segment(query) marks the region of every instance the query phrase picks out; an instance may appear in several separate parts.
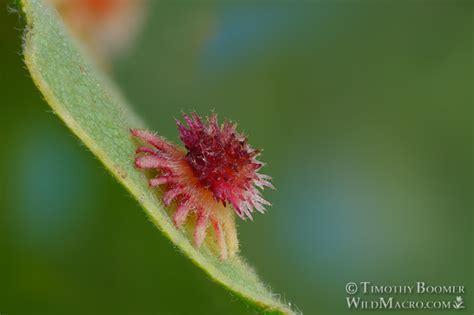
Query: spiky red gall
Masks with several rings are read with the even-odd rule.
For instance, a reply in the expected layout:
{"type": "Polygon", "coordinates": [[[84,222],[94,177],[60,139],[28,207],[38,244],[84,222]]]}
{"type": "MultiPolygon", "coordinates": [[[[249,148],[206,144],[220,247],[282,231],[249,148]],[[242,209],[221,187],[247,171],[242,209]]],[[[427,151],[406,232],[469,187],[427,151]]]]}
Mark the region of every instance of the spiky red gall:
{"type": "Polygon", "coordinates": [[[272,187],[269,176],[258,173],[264,163],[257,160],[260,152],[249,145],[245,136],[237,132],[235,124],[227,120],[219,125],[216,113],[208,117],[206,124],[195,112],[190,116],[184,114],[185,125],[180,120],[176,120],[180,136],[185,148],[175,145],[164,138],[146,130],[131,129],[132,135],[148,145],[139,147],[136,151],[135,166],[140,169],[151,169],[156,171],[156,176],[149,180],[149,186],[154,187],[161,186],[164,192],[163,201],[166,206],[175,203],[176,209],[173,215],[173,222],[177,228],[181,228],[191,214],[195,216],[194,245],[199,248],[204,241],[209,224],[213,227],[221,259],[234,255],[238,249],[238,245],[234,213],[242,219],[251,218],[255,209],[262,213],[270,203],[263,198],[259,189],[266,187],[272,187]]]}

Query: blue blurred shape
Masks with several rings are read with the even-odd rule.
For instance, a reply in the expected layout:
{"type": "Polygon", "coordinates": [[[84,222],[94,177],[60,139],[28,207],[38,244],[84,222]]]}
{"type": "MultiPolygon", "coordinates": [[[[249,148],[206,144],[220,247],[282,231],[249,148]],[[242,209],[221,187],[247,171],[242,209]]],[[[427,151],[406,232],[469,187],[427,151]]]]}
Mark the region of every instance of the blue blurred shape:
{"type": "Polygon", "coordinates": [[[15,179],[13,185],[13,198],[12,203],[16,209],[13,214],[14,220],[14,234],[26,243],[42,249],[48,248],[61,247],[64,239],[72,236],[76,233],[81,231],[80,225],[86,214],[83,210],[89,208],[95,199],[96,188],[82,154],[78,154],[79,149],[73,138],[60,131],[50,130],[39,125],[27,131],[26,139],[15,154],[18,156],[17,163],[10,171],[16,174],[9,176],[15,179]]]}
{"type": "Polygon", "coordinates": [[[247,62],[249,58],[263,56],[268,54],[269,50],[276,50],[290,40],[302,27],[306,19],[300,17],[303,12],[300,7],[290,7],[282,5],[266,6],[247,6],[236,6],[226,7],[218,17],[215,36],[209,40],[203,51],[202,60],[202,67],[206,70],[216,70],[222,67],[239,67],[243,62],[247,62]]]}

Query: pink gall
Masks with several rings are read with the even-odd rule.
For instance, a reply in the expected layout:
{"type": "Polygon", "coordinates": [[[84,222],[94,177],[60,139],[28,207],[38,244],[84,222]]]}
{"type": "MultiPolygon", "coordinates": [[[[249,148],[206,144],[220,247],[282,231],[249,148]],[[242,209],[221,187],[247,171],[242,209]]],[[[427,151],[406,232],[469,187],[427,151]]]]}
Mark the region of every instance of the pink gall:
{"type": "Polygon", "coordinates": [[[180,229],[191,215],[195,216],[194,245],[199,248],[206,237],[208,226],[212,226],[221,259],[231,257],[238,251],[238,244],[234,213],[243,219],[251,218],[255,209],[263,214],[266,205],[271,205],[261,195],[260,189],[267,187],[273,188],[269,176],[258,173],[263,164],[256,159],[260,152],[251,147],[244,136],[236,131],[236,125],[228,121],[220,125],[215,114],[211,115],[205,124],[195,112],[190,116],[183,114],[186,125],[177,120],[178,129],[185,148],[181,148],[161,137],[145,130],[131,129],[132,135],[148,145],[139,147],[136,151],[135,166],[140,169],[156,170],[156,176],[148,181],[151,188],[160,186],[163,190],[163,202],[167,207],[176,202],[176,209],[173,215],[173,224],[180,229]]]}

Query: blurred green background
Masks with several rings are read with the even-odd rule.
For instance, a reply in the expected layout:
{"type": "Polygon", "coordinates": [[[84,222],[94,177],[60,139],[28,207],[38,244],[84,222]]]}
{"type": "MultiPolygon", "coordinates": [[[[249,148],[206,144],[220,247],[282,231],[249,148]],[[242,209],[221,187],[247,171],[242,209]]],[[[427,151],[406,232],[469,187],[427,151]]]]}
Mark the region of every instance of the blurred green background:
{"type": "MultiPolygon", "coordinates": [[[[474,175],[473,152],[473,85],[474,6],[472,1],[300,1],[251,2],[235,1],[228,3],[150,0],[146,25],[132,53],[116,62],[112,75],[138,113],[160,134],[177,141],[174,119],[180,117],[181,110],[195,110],[203,115],[214,111],[237,122],[255,147],[264,148],[265,173],[272,175],[277,190],[264,193],[273,204],[269,212],[239,226],[242,253],[271,288],[306,314],[432,314],[450,314],[454,311],[348,311],[344,286],[349,281],[370,281],[376,284],[412,285],[416,281],[445,285],[466,285],[465,310],[455,312],[472,314],[474,307],[473,288],[473,207],[474,175]]],[[[18,14],[9,12],[5,0],[0,10],[0,88],[1,94],[0,217],[0,314],[251,314],[255,313],[193,266],[153,226],[136,203],[50,111],[32,82],[21,58],[21,22],[18,14]]]]}

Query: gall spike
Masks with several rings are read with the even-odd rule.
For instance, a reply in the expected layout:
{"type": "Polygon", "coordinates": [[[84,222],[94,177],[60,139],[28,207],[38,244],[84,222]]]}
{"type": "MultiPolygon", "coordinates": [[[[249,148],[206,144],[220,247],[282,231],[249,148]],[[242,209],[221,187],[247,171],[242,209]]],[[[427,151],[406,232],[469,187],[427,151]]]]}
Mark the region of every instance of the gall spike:
{"type": "Polygon", "coordinates": [[[273,188],[269,176],[258,173],[263,164],[256,159],[261,152],[252,148],[247,142],[246,137],[236,131],[236,125],[227,120],[219,125],[216,114],[211,115],[205,124],[195,112],[190,116],[184,114],[184,123],[177,121],[178,130],[185,149],[171,143],[164,138],[145,130],[131,129],[132,135],[148,145],[139,147],[136,151],[135,166],[140,169],[156,170],[156,177],[149,180],[150,187],[160,187],[164,190],[163,203],[167,206],[176,203],[176,209],[173,215],[173,223],[178,228],[182,227],[190,215],[195,216],[194,245],[199,248],[205,239],[209,226],[213,229],[216,243],[222,260],[232,257],[238,250],[238,244],[234,213],[242,219],[251,219],[255,209],[263,214],[266,205],[271,205],[261,195],[260,189],[267,187],[273,188]]]}

